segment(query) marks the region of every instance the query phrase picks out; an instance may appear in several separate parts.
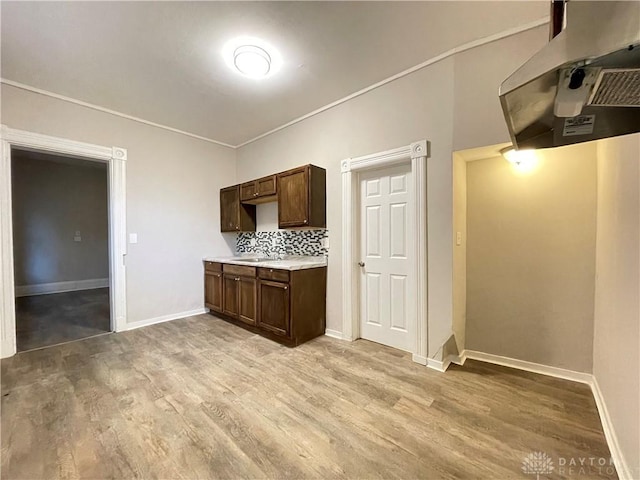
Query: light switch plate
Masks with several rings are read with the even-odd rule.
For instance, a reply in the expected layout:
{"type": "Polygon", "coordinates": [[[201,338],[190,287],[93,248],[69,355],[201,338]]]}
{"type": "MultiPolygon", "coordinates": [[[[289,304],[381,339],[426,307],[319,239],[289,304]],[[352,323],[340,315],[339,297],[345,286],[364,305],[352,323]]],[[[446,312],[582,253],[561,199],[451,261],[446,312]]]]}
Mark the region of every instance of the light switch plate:
{"type": "Polygon", "coordinates": [[[322,239],[322,247],[328,249],[330,248],[330,244],[329,237],[326,237],[322,239]]]}
{"type": "Polygon", "coordinates": [[[130,244],[134,244],[138,243],[138,240],[137,233],[130,233],[129,236],[129,242],[130,244]]]}

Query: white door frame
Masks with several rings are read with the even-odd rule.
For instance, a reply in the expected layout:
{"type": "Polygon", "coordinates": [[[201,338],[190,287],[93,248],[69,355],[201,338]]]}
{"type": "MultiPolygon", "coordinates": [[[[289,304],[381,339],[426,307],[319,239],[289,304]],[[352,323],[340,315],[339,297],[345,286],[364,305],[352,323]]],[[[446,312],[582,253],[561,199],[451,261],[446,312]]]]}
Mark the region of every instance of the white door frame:
{"type": "Polygon", "coordinates": [[[111,330],[121,331],[126,329],[126,281],[124,259],[126,253],[126,189],[125,191],[127,150],[119,147],[107,147],[13,129],[1,125],[0,130],[1,149],[0,154],[0,278],[2,284],[0,288],[0,357],[4,358],[16,354],[15,288],[14,280],[11,179],[11,147],[17,147],[61,155],[71,155],[108,164],[109,247],[110,257],[111,330]]]}
{"type": "Polygon", "coordinates": [[[427,190],[426,161],[429,155],[427,140],[421,140],[404,147],[355,158],[349,158],[341,161],[342,183],[342,268],[343,290],[343,339],[351,341],[360,338],[359,309],[359,297],[360,269],[357,263],[359,259],[360,244],[356,230],[358,226],[358,188],[359,173],[367,170],[376,169],[410,161],[413,186],[413,207],[415,227],[415,236],[413,256],[415,263],[414,275],[416,292],[416,342],[412,357],[413,361],[426,366],[427,360],[428,321],[427,300],[427,190]]]}

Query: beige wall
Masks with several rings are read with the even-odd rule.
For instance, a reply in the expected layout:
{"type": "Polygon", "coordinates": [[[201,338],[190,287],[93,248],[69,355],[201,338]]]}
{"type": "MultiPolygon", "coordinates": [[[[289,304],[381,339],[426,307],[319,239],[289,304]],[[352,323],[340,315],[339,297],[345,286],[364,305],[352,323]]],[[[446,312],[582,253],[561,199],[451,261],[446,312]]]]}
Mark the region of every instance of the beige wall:
{"type": "Polygon", "coordinates": [[[620,449],[630,470],[628,478],[640,478],[640,250],[640,133],[598,142],[598,192],[595,315],[593,372],[599,386],[614,427],[620,449]]]}
{"type": "Polygon", "coordinates": [[[329,257],[327,328],[342,332],[341,223],[341,184],[340,161],[345,158],[363,155],[398,147],[425,138],[432,143],[427,172],[429,212],[428,253],[429,271],[429,351],[432,356],[452,334],[453,302],[453,250],[451,234],[453,228],[452,155],[454,143],[485,145],[483,138],[509,140],[504,121],[486,122],[487,114],[498,119],[501,114],[496,90],[505,76],[504,71],[513,71],[548,40],[546,26],[536,29],[476,48],[472,51],[486,61],[484,74],[471,83],[457,79],[456,74],[469,77],[469,68],[456,56],[434,64],[241,148],[237,152],[238,181],[242,181],[311,162],[327,169],[327,224],[331,239],[329,257]],[[465,106],[454,99],[459,95],[469,97],[465,106]],[[474,128],[463,127],[461,122],[473,122],[474,128]],[[461,138],[454,139],[454,131],[458,131],[461,138]],[[459,112],[456,122],[454,108],[459,112]],[[463,115],[468,109],[471,117],[463,115]]]}
{"type": "Polygon", "coordinates": [[[15,151],[12,156],[12,193],[15,285],[20,286],[93,279],[105,279],[109,276],[107,181],[107,165],[89,161],[82,165],[28,158],[23,152],[15,151]],[[74,242],[75,231],[81,231],[81,242],[74,242]]]}
{"type": "Polygon", "coordinates": [[[2,123],[13,128],[108,146],[128,148],[126,188],[127,200],[127,231],[138,234],[138,244],[129,245],[126,263],[128,323],[136,322],[203,308],[203,283],[202,256],[214,254],[224,255],[232,251],[233,239],[226,239],[219,233],[219,188],[235,183],[235,154],[234,150],[41,95],[2,84],[2,123]]]}
{"type": "Polygon", "coordinates": [[[450,254],[451,207],[449,202],[451,179],[451,136],[452,112],[445,109],[441,116],[429,115],[440,103],[452,105],[452,80],[453,60],[448,60],[435,65],[427,71],[422,71],[404,78],[244,147],[238,149],[238,180],[242,181],[308,163],[312,163],[327,169],[327,226],[331,239],[328,274],[327,328],[342,331],[341,238],[341,184],[340,161],[345,158],[366,154],[408,144],[413,141],[433,135],[432,157],[429,161],[428,176],[433,179],[429,193],[431,203],[443,205],[435,214],[437,227],[431,234],[431,242],[446,253],[444,258],[433,257],[430,274],[434,282],[442,285],[441,303],[431,302],[433,314],[450,322],[451,311],[450,285],[451,281],[450,254]]]}
{"type": "Polygon", "coordinates": [[[582,372],[592,372],[596,213],[596,144],[589,143],[539,152],[536,168],[524,173],[500,157],[467,163],[467,291],[466,348],[582,372]]]}
{"type": "Polygon", "coordinates": [[[453,231],[454,252],[453,261],[453,329],[458,353],[465,349],[466,323],[466,302],[467,276],[466,271],[467,241],[467,174],[466,161],[455,153],[453,159],[454,185],[453,190],[454,194],[453,207],[454,212],[453,231]],[[460,235],[459,246],[456,236],[460,235]]]}

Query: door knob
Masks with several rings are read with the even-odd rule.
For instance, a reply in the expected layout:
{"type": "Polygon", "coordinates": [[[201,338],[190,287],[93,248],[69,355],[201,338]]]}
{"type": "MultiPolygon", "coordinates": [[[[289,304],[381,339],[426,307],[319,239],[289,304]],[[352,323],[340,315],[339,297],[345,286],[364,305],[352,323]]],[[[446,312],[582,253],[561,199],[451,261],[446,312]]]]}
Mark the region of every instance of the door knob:
{"type": "Polygon", "coordinates": [[[361,262],[358,262],[358,265],[361,267],[365,267],[365,263],[363,261],[359,261],[361,262]]]}

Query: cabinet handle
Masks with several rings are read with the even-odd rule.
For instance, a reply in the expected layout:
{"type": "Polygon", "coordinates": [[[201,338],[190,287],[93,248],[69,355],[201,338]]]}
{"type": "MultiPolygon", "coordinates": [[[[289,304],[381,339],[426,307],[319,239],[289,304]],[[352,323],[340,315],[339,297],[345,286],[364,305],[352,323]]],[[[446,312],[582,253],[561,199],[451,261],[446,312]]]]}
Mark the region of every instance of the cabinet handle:
{"type": "Polygon", "coordinates": [[[288,288],[288,286],[284,286],[284,290],[287,290],[288,288]]]}
{"type": "Polygon", "coordinates": [[[237,277],[236,276],[235,281],[239,281],[240,279],[241,278],[237,277]]]}

